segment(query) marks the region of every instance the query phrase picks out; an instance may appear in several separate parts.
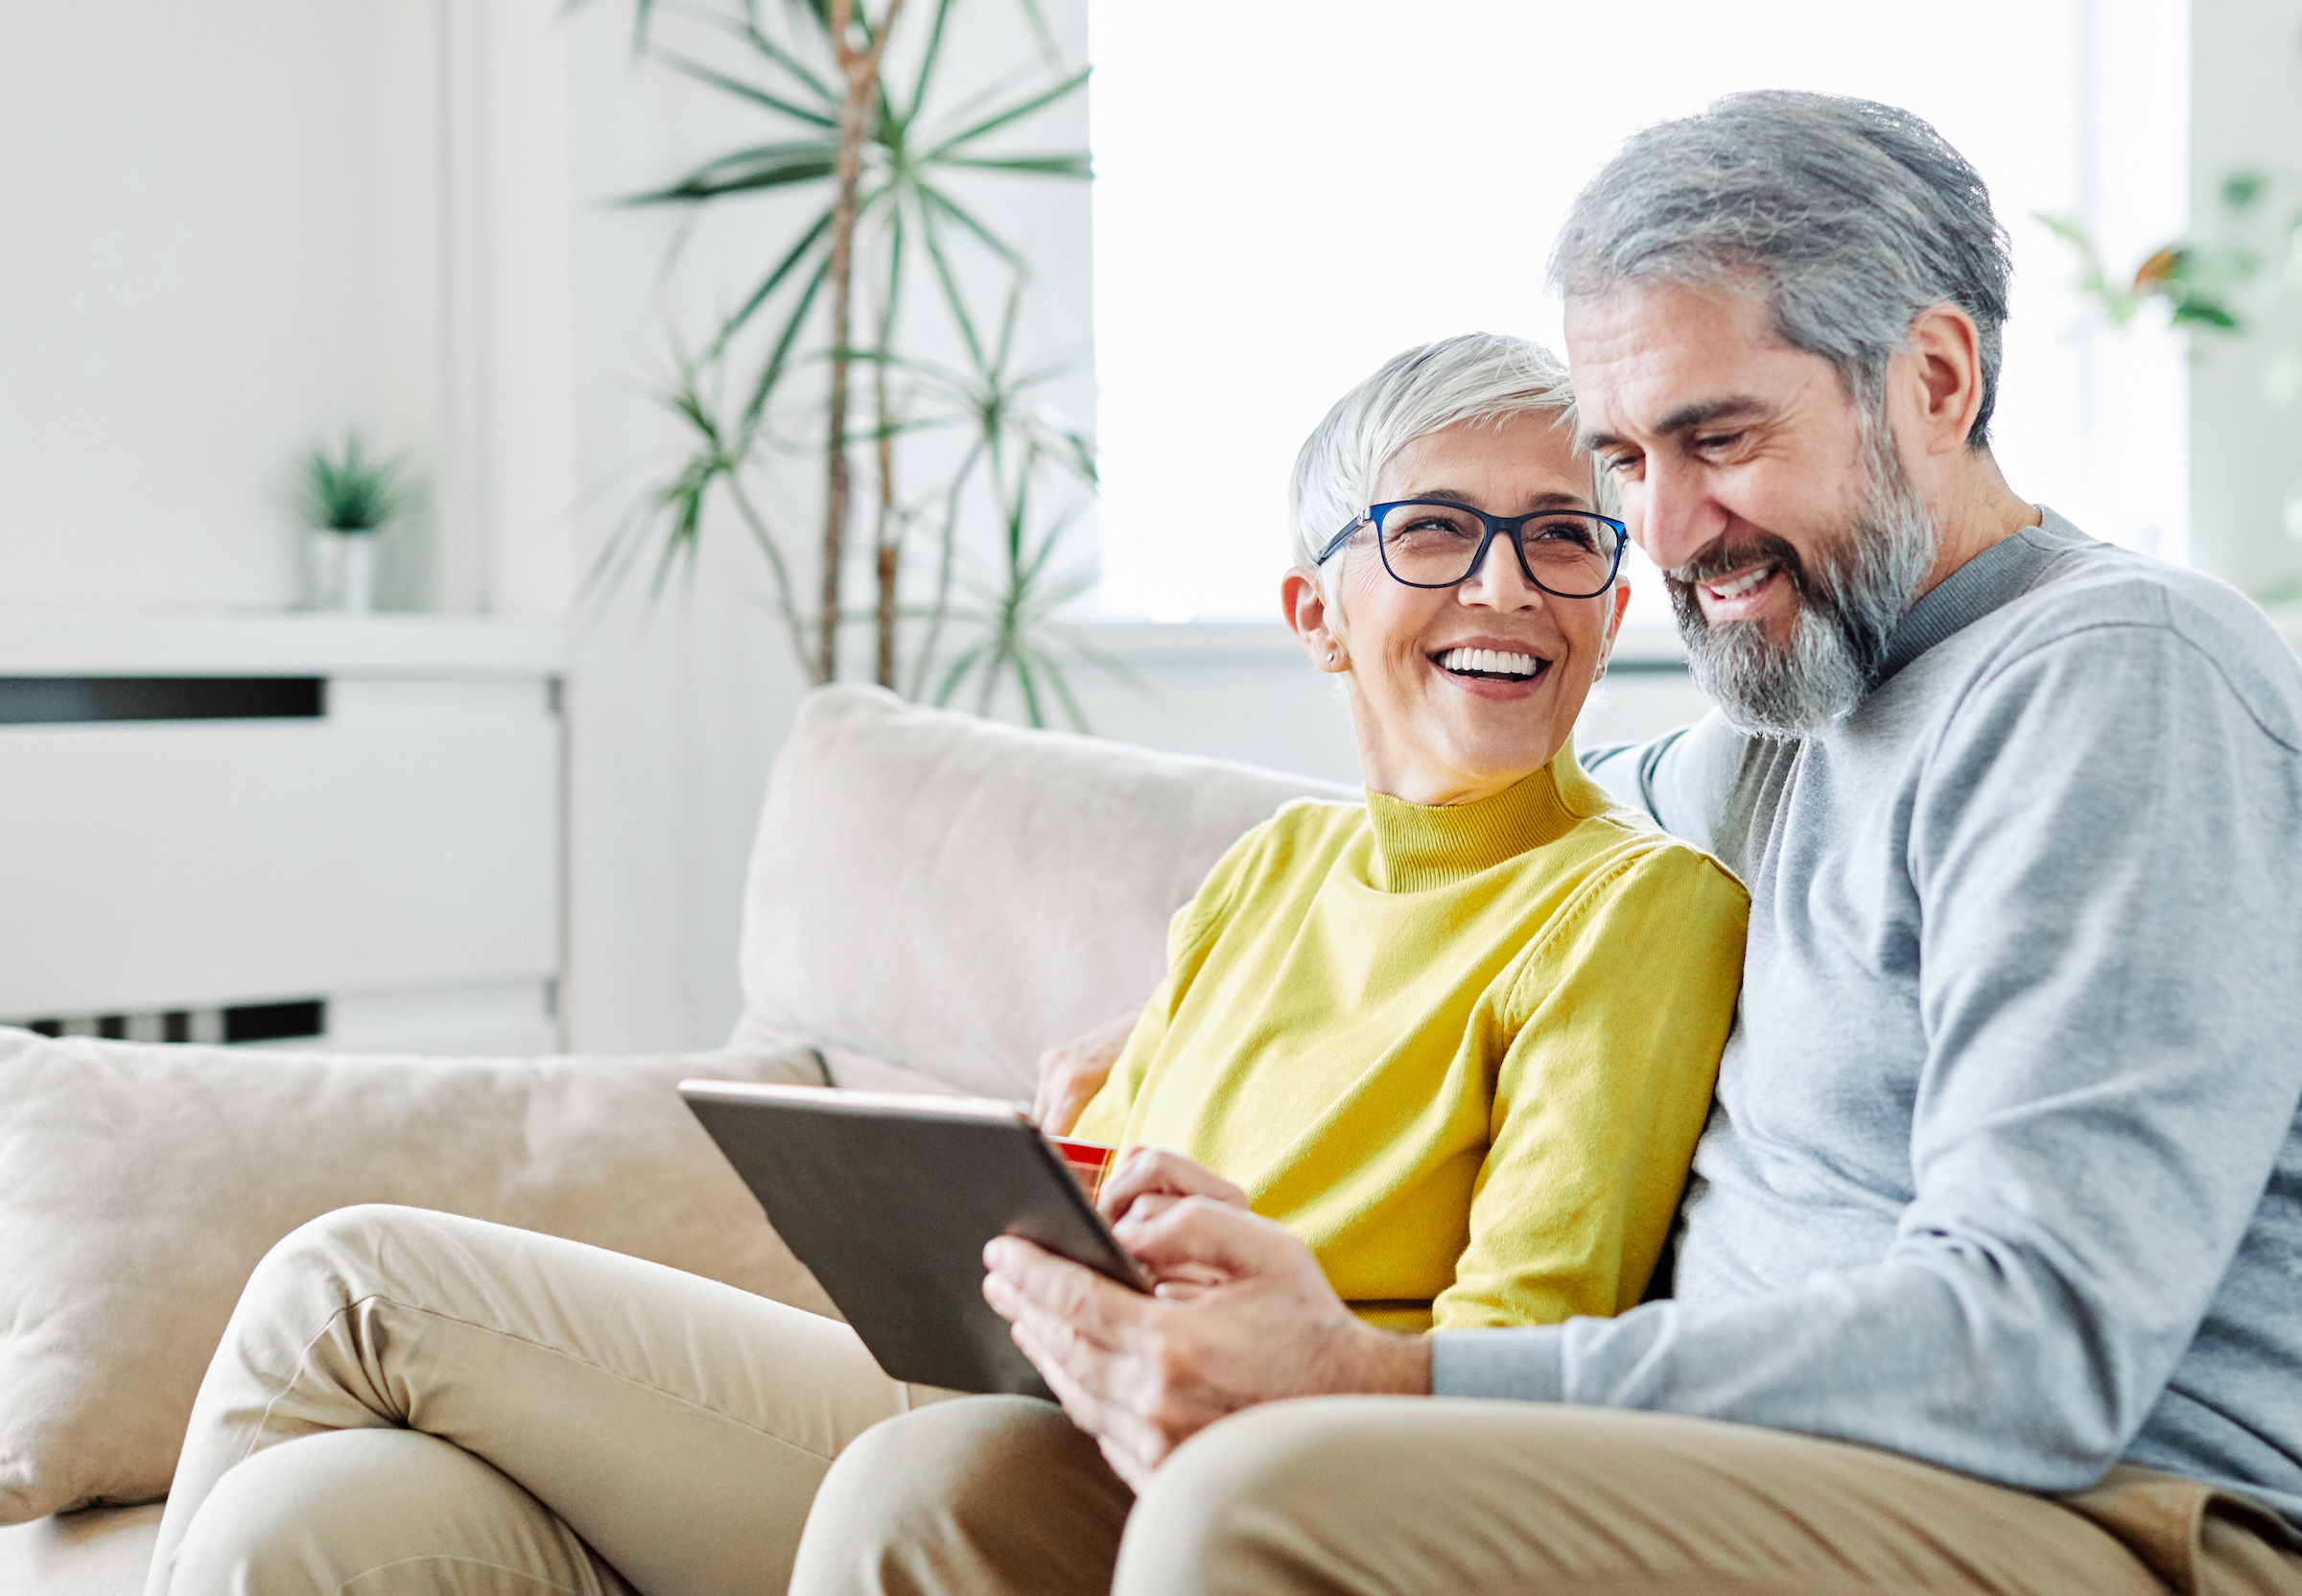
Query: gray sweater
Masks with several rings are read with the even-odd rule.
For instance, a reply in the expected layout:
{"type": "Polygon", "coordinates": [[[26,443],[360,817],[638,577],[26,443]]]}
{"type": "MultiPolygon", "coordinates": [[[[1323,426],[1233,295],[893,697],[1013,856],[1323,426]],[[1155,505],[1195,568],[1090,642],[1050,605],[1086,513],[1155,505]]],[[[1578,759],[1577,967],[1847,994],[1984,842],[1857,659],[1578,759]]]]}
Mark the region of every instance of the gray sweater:
{"type": "Polygon", "coordinates": [[[1673,1299],[1552,1327],[1440,1333],[1432,1344],[1437,1392],[1622,1406],[1734,1420],[1867,1443],[2033,1490],[2079,1490],[2123,1460],[2242,1489],[2302,1521],[2302,668],[2246,600],[2221,584],[2091,541],[2049,510],[2042,524],[1986,551],[1924,597],[1894,633],[1883,679],[1847,719],[1797,743],[1746,739],[1718,716],[1645,745],[1594,750],[1585,761],[1610,790],[1733,867],[1753,894],[1744,989],[1685,1201],[1673,1299]]]}

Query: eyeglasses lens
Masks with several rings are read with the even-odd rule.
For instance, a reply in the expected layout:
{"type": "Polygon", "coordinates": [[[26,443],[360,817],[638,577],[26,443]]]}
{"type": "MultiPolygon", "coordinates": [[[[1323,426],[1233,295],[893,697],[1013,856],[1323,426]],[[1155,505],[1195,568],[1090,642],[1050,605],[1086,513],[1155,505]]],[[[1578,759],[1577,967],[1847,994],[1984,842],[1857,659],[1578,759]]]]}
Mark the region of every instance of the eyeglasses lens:
{"type": "MultiPolygon", "coordinates": [[[[1454,584],[1468,577],[1485,530],[1480,518],[1462,506],[1429,503],[1393,505],[1379,526],[1385,563],[1396,577],[1411,584],[1435,587],[1454,584]]],[[[1602,591],[1613,576],[1619,536],[1604,519],[1576,512],[1557,512],[1528,521],[1519,533],[1527,563],[1541,587],[1561,596],[1583,597],[1602,591]]],[[[1509,557],[1499,547],[1489,555],[1509,557]]]]}

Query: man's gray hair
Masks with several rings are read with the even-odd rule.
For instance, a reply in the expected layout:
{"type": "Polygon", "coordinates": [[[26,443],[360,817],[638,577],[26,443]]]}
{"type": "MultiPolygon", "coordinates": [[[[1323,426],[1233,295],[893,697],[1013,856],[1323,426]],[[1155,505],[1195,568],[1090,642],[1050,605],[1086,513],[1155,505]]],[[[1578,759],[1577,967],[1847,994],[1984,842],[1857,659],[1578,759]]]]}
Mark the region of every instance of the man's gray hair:
{"type": "Polygon", "coordinates": [[[1419,437],[1463,422],[1498,422],[1528,411],[1557,413],[1562,425],[1572,427],[1573,390],[1566,365],[1550,350],[1526,339],[1474,332],[1412,348],[1394,357],[1337,402],[1304,443],[1296,461],[1289,490],[1289,523],[1296,564],[1309,566],[1345,524],[1368,508],[1380,468],[1399,450],[1419,437]]]}
{"type": "Polygon", "coordinates": [[[1997,390],[2011,266],[2008,243],[1979,173],[1926,122],[1905,110],[1867,101],[1806,92],[1764,91],[1728,95],[1697,116],[1657,124],[1633,136],[1577,198],[1550,260],[1550,285],[1569,300],[1599,297],[1651,283],[1685,283],[1760,293],[1783,342],[1832,363],[1847,391],[1868,416],[1882,413],[1886,366],[1920,312],[1946,302],[1964,310],[1979,329],[1983,398],[1967,442],[1985,449],[1997,390]]]}

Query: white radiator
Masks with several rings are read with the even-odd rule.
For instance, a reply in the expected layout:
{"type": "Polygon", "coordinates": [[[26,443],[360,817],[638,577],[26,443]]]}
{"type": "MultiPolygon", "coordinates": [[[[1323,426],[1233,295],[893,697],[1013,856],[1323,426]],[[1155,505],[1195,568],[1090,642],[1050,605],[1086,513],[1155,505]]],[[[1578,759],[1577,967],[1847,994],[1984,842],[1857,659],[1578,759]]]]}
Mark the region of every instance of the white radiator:
{"type": "Polygon", "coordinates": [[[276,1041],[367,1050],[531,1052],[556,1047],[555,992],[561,946],[563,742],[558,699],[565,643],[552,626],[414,617],[0,617],[0,1021],[157,1040],[276,1041]]]}

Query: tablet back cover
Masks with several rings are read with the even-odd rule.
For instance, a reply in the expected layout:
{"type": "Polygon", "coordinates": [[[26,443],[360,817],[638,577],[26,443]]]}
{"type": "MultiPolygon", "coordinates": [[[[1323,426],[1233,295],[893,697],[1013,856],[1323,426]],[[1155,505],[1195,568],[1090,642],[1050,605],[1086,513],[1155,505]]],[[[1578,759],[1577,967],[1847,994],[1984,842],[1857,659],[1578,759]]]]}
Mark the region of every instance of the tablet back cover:
{"type": "Polygon", "coordinates": [[[1022,1118],[778,1102],[751,1092],[715,1096],[704,1082],[682,1086],[691,1108],[765,1208],[777,1233],[808,1266],[888,1375],[966,1392],[1051,1395],[981,1295],[983,1245],[999,1233],[1017,1234],[1112,1274],[1094,1256],[1109,1249],[1104,1233],[1060,1163],[1022,1118]]]}

